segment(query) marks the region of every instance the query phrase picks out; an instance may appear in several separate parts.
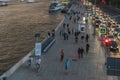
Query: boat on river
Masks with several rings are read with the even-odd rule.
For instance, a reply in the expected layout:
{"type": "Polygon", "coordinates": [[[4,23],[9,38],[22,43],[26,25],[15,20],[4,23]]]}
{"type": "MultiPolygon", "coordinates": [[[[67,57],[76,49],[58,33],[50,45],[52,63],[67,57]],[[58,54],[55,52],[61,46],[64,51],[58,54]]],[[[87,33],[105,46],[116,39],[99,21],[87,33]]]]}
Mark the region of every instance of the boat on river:
{"type": "Polygon", "coordinates": [[[62,6],[62,3],[61,3],[57,1],[53,1],[50,6],[49,9],[50,12],[55,11],[61,10],[62,6]]]}

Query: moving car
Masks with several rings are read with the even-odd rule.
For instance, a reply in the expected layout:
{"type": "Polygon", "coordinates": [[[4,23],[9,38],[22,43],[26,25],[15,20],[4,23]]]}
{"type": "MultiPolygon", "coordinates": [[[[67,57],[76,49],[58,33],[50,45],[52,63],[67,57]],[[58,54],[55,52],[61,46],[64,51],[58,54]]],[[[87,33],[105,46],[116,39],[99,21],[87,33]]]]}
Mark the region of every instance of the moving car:
{"type": "Polygon", "coordinates": [[[110,36],[107,36],[110,42],[111,41],[116,41],[116,38],[112,35],[108,35],[110,36]]]}
{"type": "Polygon", "coordinates": [[[117,28],[119,27],[116,25],[112,25],[110,28],[110,29],[112,32],[117,28]]]}
{"type": "Polygon", "coordinates": [[[116,41],[111,41],[111,42],[109,46],[110,51],[114,51],[117,52],[115,51],[119,52],[119,49],[118,45],[116,41]]]}

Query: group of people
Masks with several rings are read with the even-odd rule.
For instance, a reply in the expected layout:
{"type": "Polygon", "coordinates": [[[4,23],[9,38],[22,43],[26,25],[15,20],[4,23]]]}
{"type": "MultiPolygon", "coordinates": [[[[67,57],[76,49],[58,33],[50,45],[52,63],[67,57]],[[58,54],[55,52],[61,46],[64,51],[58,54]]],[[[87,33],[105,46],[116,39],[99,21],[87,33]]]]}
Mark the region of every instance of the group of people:
{"type": "Polygon", "coordinates": [[[69,23],[63,23],[63,27],[61,31],[60,29],[60,36],[63,36],[64,40],[68,40],[69,36],[71,33],[71,31],[69,27],[69,23]]]}
{"type": "Polygon", "coordinates": [[[55,37],[55,31],[54,28],[51,32],[49,31],[48,31],[47,35],[48,39],[50,36],[55,37]]]}
{"type": "Polygon", "coordinates": [[[40,65],[41,65],[41,58],[40,57],[37,57],[35,58],[36,59],[36,61],[34,61],[34,57],[33,56],[29,56],[29,58],[28,58],[28,65],[29,67],[32,67],[35,63],[37,71],[39,71],[40,68],[40,65]],[[36,62],[34,63],[34,62],[36,62]]]}
{"type": "MultiPolygon", "coordinates": [[[[81,47],[82,48],[78,48],[78,56],[79,60],[81,57],[82,59],[85,52],[83,48],[81,47]]],[[[67,73],[67,71],[70,66],[70,60],[68,59],[66,59],[65,64],[65,73],[67,73]]],[[[64,56],[65,54],[63,49],[61,49],[60,56],[60,61],[63,62],[64,58],[64,56]]],[[[86,45],[86,54],[88,54],[89,48],[90,47],[88,43],[86,45]]]]}
{"type": "MultiPolygon", "coordinates": [[[[85,45],[85,49],[84,51],[84,46],[82,45],[81,46],[83,47],[79,47],[77,51],[76,50],[78,58],[78,59],[83,58],[85,53],[86,53],[86,56],[89,52],[90,45],[89,42],[89,38],[90,38],[88,34],[85,35],[85,36],[76,30],[74,26],[73,28],[72,25],[70,28],[70,24],[71,22],[76,23],[80,20],[81,17],[79,16],[83,15],[84,15],[84,14],[78,11],[71,10],[71,13],[65,15],[65,19],[66,17],[69,22],[64,22],[62,26],[63,26],[61,30],[60,31],[60,36],[64,36],[63,37],[64,40],[68,40],[69,36],[69,35],[73,34],[75,37],[75,41],[77,44],[79,40],[79,36],[82,36],[80,38],[82,44],[83,42],[84,40],[86,45],[85,45]]],[[[70,60],[68,59],[66,59],[64,64],[65,66],[65,73],[67,71],[70,66],[70,60]]],[[[63,62],[64,60],[64,58],[65,54],[63,49],[61,49],[60,56],[60,61],[63,62]]]]}
{"type": "MultiPolygon", "coordinates": [[[[83,55],[85,52],[83,47],[80,48],[79,46],[78,51],[78,57],[79,59],[84,57],[83,56],[83,55]]],[[[89,48],[90,46],[87,42],[86,47],[86,56],[88,54],[89,48]]]]}
{"type": "MultiPolygon", "coordinates": [[[[66,59],[65,64],[65,73],[67,73],[67,71],[70,66],[70,60],[68,59],[66,59]]],[[[61,58],[60,59],[62,63],[64,59],[64,51],[65,50],[61,49],[61,55],[60,53],[61,58]]]]}

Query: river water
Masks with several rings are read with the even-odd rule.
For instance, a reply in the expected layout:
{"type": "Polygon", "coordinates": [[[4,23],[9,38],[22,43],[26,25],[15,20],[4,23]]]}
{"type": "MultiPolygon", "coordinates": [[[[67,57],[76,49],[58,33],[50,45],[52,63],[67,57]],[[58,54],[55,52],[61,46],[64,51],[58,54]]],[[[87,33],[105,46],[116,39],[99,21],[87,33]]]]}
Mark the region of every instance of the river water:
{"type": "Polygon", "coordinates": [[[63,18],[63,15],[58,12],[59,13],[54,13],[50,14],[48,11],[51,0],[38,0],[34,3],[27,3],[27,1],[22,2],[14,1],[9,5],[4,7],[0,7],[0,74],[1,74],[7,70],[11,67],[22,58],[29,52],[34,48],[35,40],[34,36],[36,32],[41,32],[40,41],[44,39],[46,36],[48,31],[51,31],[53,28],[54,30],[63,18]]]}

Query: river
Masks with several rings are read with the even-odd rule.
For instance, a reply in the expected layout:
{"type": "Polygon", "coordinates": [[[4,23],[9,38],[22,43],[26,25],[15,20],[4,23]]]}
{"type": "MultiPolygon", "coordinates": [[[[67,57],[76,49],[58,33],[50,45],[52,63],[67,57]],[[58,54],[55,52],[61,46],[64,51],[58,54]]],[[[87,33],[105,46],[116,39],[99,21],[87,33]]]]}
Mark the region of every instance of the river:
{"type": "Polygon", "coordinates": [[[22,58],[29,52],[34,48],[35,40],[34,36],[36,32],[40,32],[41,33],[40,40],[41,42],[46,36],[48,31],[51,31],[53,28],[54,30],[63,18],[63,16],[59,13],[55,13],[51,14],[48,12],[49,6],[51,1],[49,0],[38,0],[34,3],[27,3],[27,1],[22,2],[14,1],[10,4],[9,5],[4,7],[0,7],[0,74],[1,74],[7,70],[11,67],[22,58]]]}

